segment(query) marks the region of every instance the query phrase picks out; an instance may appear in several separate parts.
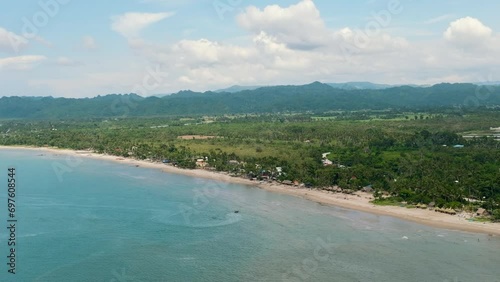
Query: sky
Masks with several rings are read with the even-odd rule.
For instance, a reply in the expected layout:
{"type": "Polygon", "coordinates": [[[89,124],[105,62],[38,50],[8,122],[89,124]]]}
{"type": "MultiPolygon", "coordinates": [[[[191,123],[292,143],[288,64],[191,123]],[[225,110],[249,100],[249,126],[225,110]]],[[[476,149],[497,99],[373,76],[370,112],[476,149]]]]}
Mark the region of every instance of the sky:
{"type": "Polygon", "coordinates": [[[471,1],[467,0],[361,0],[357,1],[303,0],[262,1],[228,0],[38,0],[12,1],[0,0],[0,96],[92,97],[117,93],[136,93],[142,96],[172,93],[188,89],[196,91],[216,90],[234,85],[265,85],[306,84],[314,81],[331,82],[366,81],[391,84],[434,84],[444,82],[481,82],[500,81],[500,22],[497,18],[500,10],[500,1],[492,0],[471,1]]]}

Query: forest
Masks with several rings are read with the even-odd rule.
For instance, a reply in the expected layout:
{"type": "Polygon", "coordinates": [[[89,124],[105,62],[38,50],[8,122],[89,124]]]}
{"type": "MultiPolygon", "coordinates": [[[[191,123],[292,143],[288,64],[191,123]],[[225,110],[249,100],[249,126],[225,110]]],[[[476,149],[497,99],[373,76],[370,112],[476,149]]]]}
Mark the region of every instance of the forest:
{"type": "Polygon", "coordinates": [[[79,99],[44,97],[0,97],[0,118],[63,119],[79,118],[130,117],[172,116],[185,115],[213,115],[234,114],[301,113],[305,112],[320,113],[331,111],[351,111],[395,109],[410,111],[450,108],[468,109],[482,107],[498,107],[500,103],[500,86],[483,86],[472,84],[438,84],[431,87],[402,86],[383,89],[340,89],[324,83],[316,82],[299,86],[280,86],[264,87],[232,93],[182,91],[177,93],[160,97],[142,97],[135,93],[122,95],[116,94],[79,99]]]}
{"type": "Polygon", "coordinates": [[[423,111],[384,110],[346,111],[330,111],[320,114],[308,112],[296,113],[187,115],[156,117],[127,117],[44,120],[34,119],[0,119],[0,145],[45,146],[93,151],[112,155],[170,163],[186,169],[197,168],[197,160],[203,159],[207,169],[228,172],[235,176],[254,178],[258,180],[296,181],[314,189],[330,189],[336,185],[348,191],[359,190],[367,186],[372,187],[379,203],[392,204],[433,204],[438,207],[458,209],[468,209],[485,208],[496,220],[500,220],[500,111],[487,107],[469,110],[452,108],[440,108],[423,111]]]}

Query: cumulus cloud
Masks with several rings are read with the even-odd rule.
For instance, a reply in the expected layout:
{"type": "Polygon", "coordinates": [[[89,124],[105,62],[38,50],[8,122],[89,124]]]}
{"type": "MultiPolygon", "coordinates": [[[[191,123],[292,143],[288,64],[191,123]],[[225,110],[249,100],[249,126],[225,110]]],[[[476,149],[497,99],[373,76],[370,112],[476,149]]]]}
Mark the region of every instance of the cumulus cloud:
{"type": "Polygon", "coordinates": [[[445,40],[459,47],[465,47],[465,48],[485,46],[492,38],[493,32],[491,28],[483,24],[482,22],[475,18],[470,17],[466,17],[457,20],[451,23],[446,31],[445,30],[444,36],[445,40]]]}
{"type": "Polygon", "coordinates": [[[122,15],[112,17],[112,24],[111,28],[122,35],[127,38],[133,38],[138,36],[141,30],[155,23],[172,16],[174,13],[169,12],[157,13],[138,13],[132,12],[130,13],[126,13],[122,15]]]}
{"type": "Polygon", "coordinates": [[[392,69],[405,65],[397,52],[407,52],[411,45],[403,38],[391,36],[381,30],[368,32],[349,28],[337,30],[327,27],[313,1],[303,0],[296,4],[286,7],[271,5],[261,9],[252,6],[247,8],[237,16],[238,24],[250,33],[251,40],[246,44],[238,45],[206,39],[194,40],[181,40],[171,45],[156,45],[137,38],[133,41],[129,40],[130,47],[141,56],[147,58],[150,63],[163,65],[171,75],[169,83],[182,89],[204,90],[234,84],[278,84],[286,82],[305,83],[316,80],[332,81],[337,80],[347,80],[336,77],[345,73],[373,72],[381,75],[381,69],[392,69]],[[399,62],[393,66],[394,61],[389,59],[395,52],[399,62]]]}
{"type": "Polygon", "coordinates": [[[15,70],[28,70],[33,68],[38,64],[47,59],[45,56],[33,55],[26,55],[24,56],[18,56],[14,57],[0,58],[0,70],[10,69],[15,70]]]}
{"type": "Polygon", "coordinates": [[[325,37],[328,37],[328,31],[320,14],[313,1],[309,0],[304,0],[285,9],[277,5],[270,5],[261,10],[253,6],[246,8],[245,12],[241,13],[237,18],[239,25],[252,32],[258,34],[263,31],[275,37],[292,48],[297,49],[312,49],[325,45],[325,37]]]}
{"type": "Polygon", "coordinates": [[[28,40],[21,36],[7,30],[1,27],[0,28],[0,51],[12,53],[17,53],[20,49],[24,47],[28,44],[28,40]]]}
{"type": "Polygon", "coordinates": [[[82,39],[82,45],[84,49],[89,50],[94,50],[98,48],[97,44],[95,40],[92,36],[84,36],[82,39]]]}
{"type": "Polygon", "coordinates": [[[248,59],[252,59],[252,55],[256,55],[251,49],[236,46],[221,44],[217,42],[204,39],[198,40],[183,40],[175,44],[172,49],[174,53],[179,60],[178,61],[188,65],[197,65],[208,64],[215,65],[213,64],[221,65],[229,63],[242,63],[248,59]]]}
{"type": "Polygon", "coordinates": [[[290,51],[286,45],[278,40],[276,37],[270,35],[263,31],[260,32],[260,33],[253,38],[253,41],[258,50],[260,50],[262,54],[280,54],[289,53],[290,51]]]}
{"type": "Polygon", "coordinates": [[[388,53],[397,51],[401,51],[409,47],[410,45],[406,39],[401,37],[394,37],[386,33],[381,32],[376,35],[370,35],[366,32],[362,30],[354,30],[348,27],[347,27],[333,33],[336,40],[337,47],[346,55],[348,54],[353,55],[359,54],[388,53]]]}

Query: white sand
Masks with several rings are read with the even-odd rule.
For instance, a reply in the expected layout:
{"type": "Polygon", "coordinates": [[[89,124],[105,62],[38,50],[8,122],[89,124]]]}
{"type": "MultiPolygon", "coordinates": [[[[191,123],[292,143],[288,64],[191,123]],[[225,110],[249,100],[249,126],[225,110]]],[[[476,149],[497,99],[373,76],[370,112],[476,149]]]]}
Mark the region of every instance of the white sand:
{"type": "Polygon", "coordinates": [[[319,190],[293,187],[275,183],[264,183],[236,177],[232,177],[226,174],[199,169],[191,170],[182,169],[160,163],[156,163],[114,156],[97,154],[85,151],[78,151],[48,148],[18,147],[20,146],[12,147],[0,146],[0,149],[16,149],[44,151],[48,153],[69,155],[75,157],[86,157],[101,160],[119,162],[127,165],[158,169],[170,173],[183,174],[188,176],[206,178],[227,182],[235,183],[254,186],[273,192],[291,195],[303,198],[323,204],[331,205],[382,215],[391,216],[435,227],[479,233],[495,235],[500,236],[500,223],[487,223],[471,222],[457,215],[454,216],[435,212],[430,210],[416,209],[410,209],[402,207],[388,206],[376,206],[370,202],[372,195],[359,192],[354,195],[347,195],[319,190]]]}

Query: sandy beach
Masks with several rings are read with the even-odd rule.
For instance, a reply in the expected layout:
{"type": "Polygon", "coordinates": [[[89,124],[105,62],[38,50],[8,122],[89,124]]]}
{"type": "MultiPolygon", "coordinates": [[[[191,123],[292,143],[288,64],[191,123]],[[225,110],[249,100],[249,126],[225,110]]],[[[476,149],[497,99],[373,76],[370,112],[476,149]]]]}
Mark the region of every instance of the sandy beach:
{"type": "Polygon", "coordinates": [[[215,180],[253,186],[272,192],[285,194],[304,198],[322,204],[334,206],[382,215],[395,217],[434,227],[500,236],[500,223],[485,223],[470,221],[458,215],[449,215],[436,212],[429,210],[391,206],[377,206],[371,203],[372,194],[359,192],[353,195],[329,192],[321,190],[301,188],[283,185],[278,183],[261,183],[257,181],[235,177],[222,173],[198,169],[192,170],[182,169],[160,163],[150,162],[115,156],[98,154],[87,151],[77,151],[51,148],[15,147],[0,146],[0,149],[18,149],[38,151],[43,151],[48,154],[63,155],[79,158],[91,158],[99,160],[116,162],[132,166],[136,166],[161,170],[168,173],[172,173],[181,174],[193,177],[209,178],[215,180]]]}

